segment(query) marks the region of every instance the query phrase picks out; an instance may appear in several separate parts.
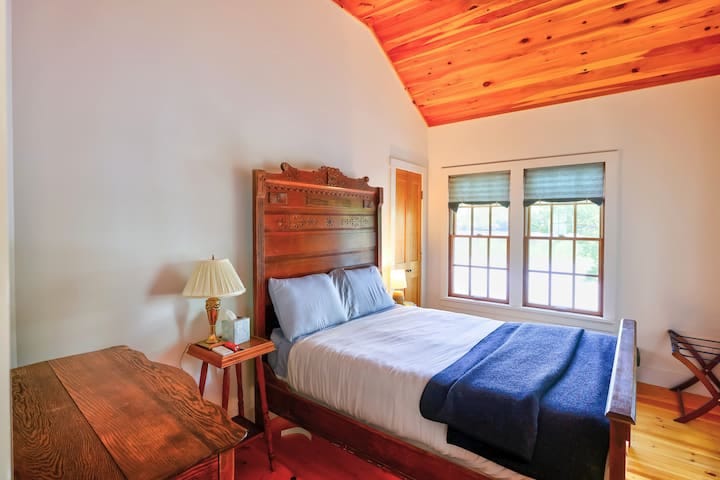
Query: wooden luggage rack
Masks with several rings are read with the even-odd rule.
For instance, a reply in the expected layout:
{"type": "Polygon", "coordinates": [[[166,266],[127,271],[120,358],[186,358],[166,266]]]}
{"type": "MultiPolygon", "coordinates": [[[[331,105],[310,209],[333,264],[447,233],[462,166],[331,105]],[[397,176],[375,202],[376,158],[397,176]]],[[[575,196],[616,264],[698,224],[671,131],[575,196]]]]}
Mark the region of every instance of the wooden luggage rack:
{"type": "Polygon", "coordinates": [[[680,415],[675,421],[685,423],[701,416],[720,405],[720,381],[712,371],[720,362],[720,341],[684,336],[672,330],[668,330],[672,349],[672,355],[687,367],[695,376],[671,388],[678,396],[680,415]],[[681,392],[700,381],[710,394],[711,398],[705,403],[692,411],[686,412],[681,392]]]}

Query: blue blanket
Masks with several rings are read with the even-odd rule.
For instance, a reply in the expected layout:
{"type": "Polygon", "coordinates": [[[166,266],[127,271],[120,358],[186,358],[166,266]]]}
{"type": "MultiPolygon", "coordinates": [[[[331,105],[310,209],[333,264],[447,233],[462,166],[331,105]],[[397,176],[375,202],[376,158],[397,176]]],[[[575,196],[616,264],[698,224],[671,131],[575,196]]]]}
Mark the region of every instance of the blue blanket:
{"type": "Polygon", "coordinates": [[[607,451],[609,427],[604,412],[615,344],[613,336],[570,328],[541,325],[507,323],[480,342],[466,355],[431,379],[421,398],[420,411],[426,418],[448,424],[448,442],[460,446],[522,473],[540,479],[602,479],[607,451]]]}

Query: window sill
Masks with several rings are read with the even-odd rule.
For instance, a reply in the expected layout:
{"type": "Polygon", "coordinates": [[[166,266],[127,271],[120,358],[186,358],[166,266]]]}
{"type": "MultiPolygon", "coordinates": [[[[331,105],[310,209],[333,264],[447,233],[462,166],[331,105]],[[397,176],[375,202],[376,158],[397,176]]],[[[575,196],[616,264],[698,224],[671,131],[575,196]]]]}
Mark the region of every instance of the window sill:
{"type": "Polygon", "coordinates": [[[606,332],[615,333],[616,321],[610,318],[567,312],[554,311],[545,309],[488,302],[446,296],[440,298],[439,305],[448,310],[505,321],[519,321],[549,323],[571,326],[576,326],[606,332]]]}

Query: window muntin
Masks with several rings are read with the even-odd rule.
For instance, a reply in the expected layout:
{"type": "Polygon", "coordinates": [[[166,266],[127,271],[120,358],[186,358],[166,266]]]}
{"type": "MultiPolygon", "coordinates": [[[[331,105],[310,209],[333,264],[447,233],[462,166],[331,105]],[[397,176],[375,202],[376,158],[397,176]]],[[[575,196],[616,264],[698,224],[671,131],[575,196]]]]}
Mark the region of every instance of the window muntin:
{"type": "Polygon", "coordinates": [[[538,202],[525,207],[525,226],[524,305],[528,306],[602,316],[603,309],[602,300],[603,278],[602,274],[604,241],[603,236],[603,206],[585,200],[570,202],[538,202]]]}
{"type": "Polygon", "coordinates": [[[450,208],[449,269],[449,296],[508,303],[509,277],[509,207],[498,204],[482,205],[470,205],[461,203],[457,207],[457,212],[450,208]]]}

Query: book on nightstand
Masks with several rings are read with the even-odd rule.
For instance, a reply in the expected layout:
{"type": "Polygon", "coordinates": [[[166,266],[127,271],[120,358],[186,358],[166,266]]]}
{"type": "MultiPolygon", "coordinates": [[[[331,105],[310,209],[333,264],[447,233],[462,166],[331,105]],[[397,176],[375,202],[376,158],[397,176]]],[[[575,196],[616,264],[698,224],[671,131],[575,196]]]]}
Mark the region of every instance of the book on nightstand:
{"type": "Polygon", "coordinates": [[[223,341],[220,340],[220,341],[212,343],[208,343],[204,340],[202,340],[195,343],[195,344],[206,349],[211,350],[216,347],[221,346],[223,345],[223,341]]]}
{"type": "Polygon", "coordinates": [[[213,348],[212,351],[222,356],[231,355],[229,354],[235,353],[230,349],[222,345],[213,348]]]}

